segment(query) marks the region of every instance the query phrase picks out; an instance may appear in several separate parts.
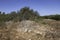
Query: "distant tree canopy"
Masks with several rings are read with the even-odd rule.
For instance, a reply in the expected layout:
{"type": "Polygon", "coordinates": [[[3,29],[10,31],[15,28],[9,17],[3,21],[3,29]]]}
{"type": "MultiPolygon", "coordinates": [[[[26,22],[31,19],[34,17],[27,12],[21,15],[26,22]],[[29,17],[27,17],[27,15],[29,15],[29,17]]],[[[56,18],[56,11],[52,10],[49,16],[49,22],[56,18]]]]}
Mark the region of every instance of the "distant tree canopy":
{"type": "Polygon", "coordinates": [[[39,16],[39,13],[38,12],[33,10],[34,9],[30,9],[29,7],[25,7],[21,9],[20,12],[21,13],[18,13],[22,20],[26,20],[33,19],[39,16]]]}
{"type": "Polygon", "coordinates": [[[56,20],[60,20],[60,15],[56,15],[58,14],[55,15],[43,16],[45,19],[51,19],[56,20]]]}
{"type": "Polygon", "coordinates": [[[16,20],[31,20],[35,19],[39,17],[39,13],[38,12],[33,10],[34,9],[30,9],[29,7],[23,7],[25,8],[20,8],[22,9],[16,12],[14,11],[8,14],[4,13],[6,12],[1,12],[0,10],[0,22],[4,21],[5,23],[5,21],[16,20]]]}
{"type": "Polygon", "coordinates": [[[23,8],[22,8],[18,11],[17,12],[15,11],[12,12],[7,14],[8,13],[2,12],[0,10],[0,22],[4,22],[14,20],[15,21],[28,20],[36,20],[34,19],[40,20],[40,18],[41,18],[49,19],[60,20],[60,15],[54,15],[44,16],[40,16],[38,12],[33,10],[33,9],[28,8],[30,7],[25,7],[23,8]]]}

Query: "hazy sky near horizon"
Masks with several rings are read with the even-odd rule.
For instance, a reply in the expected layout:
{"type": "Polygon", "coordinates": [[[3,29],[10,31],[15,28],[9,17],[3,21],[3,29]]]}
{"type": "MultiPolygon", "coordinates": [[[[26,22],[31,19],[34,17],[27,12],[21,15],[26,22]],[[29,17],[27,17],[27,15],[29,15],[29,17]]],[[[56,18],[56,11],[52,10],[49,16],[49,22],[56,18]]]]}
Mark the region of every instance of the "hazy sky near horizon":
{"type": "Polygon", "coordinates": [[[60,14],[60,0],[0,0],[0,11],[8,13],[12,11],[16,11],[21,9],[22,8],[26,6],[30,7],[30,8],[35,10],[39,12],[40,15],[49,15],[56,14],[60,14]]]}

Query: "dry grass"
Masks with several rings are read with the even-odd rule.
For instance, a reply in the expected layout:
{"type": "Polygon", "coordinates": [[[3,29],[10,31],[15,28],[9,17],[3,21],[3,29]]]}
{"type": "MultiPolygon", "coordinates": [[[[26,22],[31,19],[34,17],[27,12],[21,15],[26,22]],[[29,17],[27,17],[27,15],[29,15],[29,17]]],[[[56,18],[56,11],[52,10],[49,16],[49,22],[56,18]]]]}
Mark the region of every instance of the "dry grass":
{"type": "Polygon", "coordinates": [[[34,21],[26,20],[24,21],[19,22],[15,22],[9,21],[11,22],[6,22],[6,23],[5,27],[0,29],[0,40],[60,40],[60,21],[48,20],[42,20],[41,23],[38,23],[34,21]],[[45,22],[47,24],[42,24],[42,22],[45,22]]]}

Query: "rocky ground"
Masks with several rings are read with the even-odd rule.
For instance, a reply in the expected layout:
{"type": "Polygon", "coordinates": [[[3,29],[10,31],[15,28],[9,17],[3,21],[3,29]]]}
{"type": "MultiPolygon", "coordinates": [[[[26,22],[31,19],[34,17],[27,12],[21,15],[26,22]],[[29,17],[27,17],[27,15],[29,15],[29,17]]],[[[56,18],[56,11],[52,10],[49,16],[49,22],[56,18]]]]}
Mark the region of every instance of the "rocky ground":
{"type": "Polygon", "coordinates": [[[0,40],[60,40],[60,21],[46,20],[47,19],[43,20],[40,24],[40,21],[39,23],[34,21],[26,20],[24,20],[20,22],[11,22],[13,21],[6,22],[6,26],[2,28],[0,28],[0,40]]]}

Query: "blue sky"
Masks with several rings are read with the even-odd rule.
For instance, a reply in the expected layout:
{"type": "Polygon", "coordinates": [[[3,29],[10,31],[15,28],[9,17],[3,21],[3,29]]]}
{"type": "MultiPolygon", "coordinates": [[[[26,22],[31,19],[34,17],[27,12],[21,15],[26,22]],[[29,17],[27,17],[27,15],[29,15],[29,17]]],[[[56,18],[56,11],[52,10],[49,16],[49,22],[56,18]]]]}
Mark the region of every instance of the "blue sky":
{"type": "Polygon", "coordinates": [[[60,0],[0,0],[0,11],[8,13],[12,11],[16,11],[21,9],[22,8],[26,6],[30,7],[30,8],[38,11],[40,15],[49,15],[56,14],[60,14],[60,0]]]}

